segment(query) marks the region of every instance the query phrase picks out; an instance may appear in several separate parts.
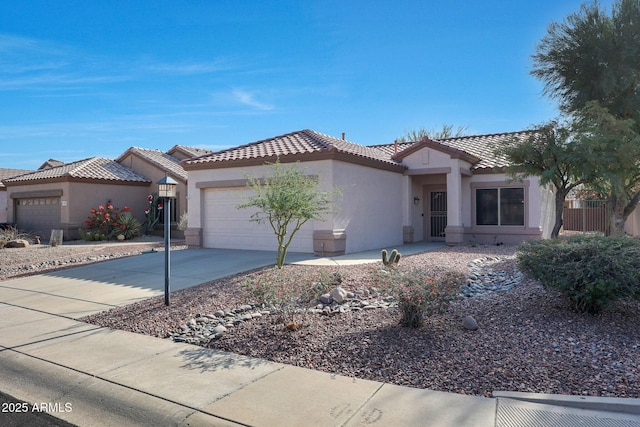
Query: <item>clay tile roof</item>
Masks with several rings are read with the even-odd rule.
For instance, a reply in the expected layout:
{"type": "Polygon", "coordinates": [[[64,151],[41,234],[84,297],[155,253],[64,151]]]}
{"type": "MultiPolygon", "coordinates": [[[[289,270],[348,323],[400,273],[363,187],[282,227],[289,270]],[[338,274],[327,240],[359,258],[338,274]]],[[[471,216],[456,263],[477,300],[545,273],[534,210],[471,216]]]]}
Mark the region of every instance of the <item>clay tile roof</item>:
{"type": "Polygon", "coordinates": [[[192,165],[250,159],[270,158],[309,153],[336,152],[360,158],[364,158],[393,165],[398,165],[385,152],[375,148],[364,146],[309,130],[302,130],[220,151],[184,161],[185,165],[192,165]]]}
{"type": "Polygon", "coordinates": [[[187,172],[180,164],[181,159],[178,158],[171,155],[155,149],[147,149],[135,147],[131,147],[116,160],[119,164],[128,154],[134,154],[145,159],[167,173],[169,173],[177,178],[181,178],[185,183],[187,179],[187,172]]]}
{"type": "Polygon", "coordinates": [[[399,142],[396,147],[395,143],[390,144],[376,145],[370,147],[383,151],[390,158],[417,143],[415,142],[399,142]]]}
{"type": "Polygon", "coordinates": [[[440,144],[463,151],[481,159],[474,167],[474,169],[491,168],[499,168],[509,166],[508,160],[504,157],[495,157],[494,150],[498,144],[512,140],[525,138],[531,135],[532,131],[522,131],[518,132],[514,132],[494,134],[457,137],[437,140],[440,144]]]}
{"type": "Polygon", "coordinates": [[[14,169],[4,168],[0,168],[0,188],[4,188],[5,187],[3,181],[17,176],[32,172],[32,170],[14,169]]]}
{"type": "Polygon", "coordinates": [[[386,144],[373,147],[383,151],[393,159],[400,161],[409,154],[425,146],[460,156],[474,164],[473,169],[487,169],[505,167],[510,164],[505,157],[496,157],[494,154],[494,149],[499,143],[515,139],[528,137],[532,131],[521,131],[517,132],[457,137],[431,140],[426,138],[418,142],[398,143],[397,154],[393,144],[386,144]]]}
{"type": "Polygon", "coordinates": [[[99,157],[94,157],[86,159],[64,164],[60,166],[40,170],[6,180],[7,183],[17,183],[60,178],[75,178],[97,180],[129,182],[150,182],[147,178],[118,163],[113,160],[99,157]]]}

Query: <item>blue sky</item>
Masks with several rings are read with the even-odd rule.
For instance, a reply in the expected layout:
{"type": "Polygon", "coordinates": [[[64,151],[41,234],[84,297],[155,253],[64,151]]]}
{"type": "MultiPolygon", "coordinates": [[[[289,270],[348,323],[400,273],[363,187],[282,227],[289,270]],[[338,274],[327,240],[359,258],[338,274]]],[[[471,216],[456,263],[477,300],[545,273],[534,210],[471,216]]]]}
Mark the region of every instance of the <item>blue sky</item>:
{"type": "Polygon", "coordinates": [[[389,143],[407,131],[423,128],[440,128],[443,123],[466,127],[469,134],[497,133],[522,130],[557,116],[555,102],[542,96],[542,85],[529,74],[532,64],[530,57],[551,21],[560,21],[580,8],[581,1],[563,0],[515,1],[511,0],[387,1],[239,1],[17,1],[1,0],[0,5],[0,167],[34,169],[50,158],[72,161],[94,156],[115,158],[132,146],[166,150],[178,144],[218,150],[306,128],[338,137],[345,131],[348,140],[366,145],[389,143]]]}

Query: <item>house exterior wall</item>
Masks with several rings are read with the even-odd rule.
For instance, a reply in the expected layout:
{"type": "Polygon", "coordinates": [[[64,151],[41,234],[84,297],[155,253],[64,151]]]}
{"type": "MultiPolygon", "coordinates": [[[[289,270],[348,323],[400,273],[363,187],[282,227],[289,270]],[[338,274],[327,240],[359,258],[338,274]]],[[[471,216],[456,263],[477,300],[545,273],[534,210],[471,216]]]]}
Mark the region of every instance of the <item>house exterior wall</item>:
{"type": "MultiPolygon", "coordinates": [[[[152,183],[149,188],[149,193],[157,193],[157,182],[161,179],[165,177],[166,173],[164,170],[136,155],[130,154],[118,162],[150,180],[152,183]]],[[[180,216],[187,212],[187,197],[188,193],[187,184],[180,176],[170,175],[173,178],[178,182],[177,187],[177,196],[173,203],[177,203],[176,212],[177,216],[175,220],[179,220],[180,216]]]]}
{"type": "MultiPolygon", "coordinates": [[[[239,193],[246,188],[247,177],[255,177],[259,178],[269,176],[271,172],[271,167],[266,165],[241,168],[227,168],[190,170],[187,187],[187,191],[190,196],[187,201],[188,223],[188,228],[185,232],[185,237],[188,245],[196,247],[203,246],[203,236],[206,216],[205,209],[205,192],[213,188],[237,188],[239,193]]],[[[320,177],[320,191],[326,191],[332,187],[329,165],[326,161],[306,162],[300,166],[306,175],[316,175],[320,177]]],[[[333,217],[327,214],[325,221],[310,221],[304,226],[316,230],[332,230],[333,217]]],[[[313,252],[313,244],[307,249],[296,248],[298,251],[313,252]]],[[[238,205],[244,201],[239,195],[238,197],[238,205]]],[[[270,227],[266,223],[264,227],[270,227]]]]}
{"type": "Polygon", "coordinates": [[[371,168],[344,162],[332,162],[334,185],[342,189],[342,198],[339,210],[335,213],[333,225],[334,229],[345,229],[347,238],[345,252],[349,253],[403,244],[403,203],[407,203],[401,191],[403,175],[399,173],[371,168]]]}
{"type": "Polygon", "coordinates": [[[8,204],[7,193],[6,188],[0,188],[0,223],[7,223],[8,221],[8,204]]]}
{"type": "Polygon", "coordinates": [[[84,228],[84,222],[90,214],[89,210],[109,202],[116,208],[121,209],[128,205],[131,212],[141,224],[145,221],[144,210],[146,206],[149,189],[147,185],[143,186],[121,185],[94,183],[72,182],[66,184],[67,191],[63,193],[63,199],[68,201],[67,207],[63,206],[62,229],[68,229],[71,238],[79,238],[77,228],[84,228]]]}
{"type": "Polygon", "coordinates": [[[29,185],[7,186],[7,194],[9,199],[8,222],[15,222],[15,209],[13,197],[18,193],[27,193],[54,191],[62,191],[60,210],[60,223],[58,228],[62,229],[65,240],[80,238],[77,229],[84,227],[84,222],[90,213],[90,209],[103,205],[110,201],[115,207],[122,208],[126,205],[130,207],[132,212],[140,222],[144,222],[144,209],[146,205],[146,196],[149,190],[147,185],[123,185],[89,182],[74,182],[65,181],[61,182],[40,183],[29,185]]]}
{"type": "MultiPolygon", "coordinates": [[[[342,189],[342,197],[337,198],[336,208],[332,213],[325,215],[324,221],[311,221],[314,237],[314,252],[327,255],[340,252],[354,252],[369,249],[375,249],[388,245],[398,245],[402,243],[402,196],[398,190],[401,185],[401,174],[333,160],[306,161],[300,165],[305,174],[319,176],[319,191],[330,191],[335,187],[342,189]],[[344,249],[332,249],[332,245],[344,244],[344,249]],[[383,213],[378,215],[383,205],[383,213]]],[[[253,166],[246,168],[225,168],[189,171],[188,190],[190,196],[188,200],[188,219],[189,227],[185,235],[190,246],[202,246],[204,194],[206,188],[230,186],[244,186],[247,175],[253,177],[262,177],[270,173],[270,166],[253,166]]]]}

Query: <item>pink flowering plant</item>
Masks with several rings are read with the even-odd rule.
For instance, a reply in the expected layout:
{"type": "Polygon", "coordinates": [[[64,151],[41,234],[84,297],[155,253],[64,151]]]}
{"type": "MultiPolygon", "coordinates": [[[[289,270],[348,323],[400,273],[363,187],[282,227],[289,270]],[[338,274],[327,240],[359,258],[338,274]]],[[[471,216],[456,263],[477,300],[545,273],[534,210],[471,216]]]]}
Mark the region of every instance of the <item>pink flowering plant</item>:
{"type": "Polygon", "coordinates": [[[80,237],[86,240],[107,240],[121,235],[126,239],[130,239],[140,234],[141,225],[130,211],[129,207],[126,206],[121,210],[110,203],[105,205],[101,205],[96,208],[92,208],[89,215],[85,221],[86,231],[79,229],[80,237]]]}
{"type": "Polygon", "coordinates": [[[449,306],[451,301],[454,300],[459,291],[459,287],[464,283],[464,275],[447,270],[435,271],[429,271],[418,269],[405,270],[397,268],[392,269],[388,268],[378,272],[377,279],[379,283],[379,289],[396,297],[401,314],[400,325],[415,328],[423,326],[425,317],[445,311],[449,306]]]}
{"type": "Polygon", "coordinates": [[[325,293],[342,281],[342,277],[337,273],[331,273],[317,269],[310,269],[306,267],[286,266],[281,269],[275,267],[256,272],[248,277],[241,286],[248,302],[260,304],[267,309],[276,310],[280,315],[277,319],[292,331],[300,328],[302,322],[296,321],[296,315],[303,316],[306,308],[314,305],[321,294],[325,293]]]}

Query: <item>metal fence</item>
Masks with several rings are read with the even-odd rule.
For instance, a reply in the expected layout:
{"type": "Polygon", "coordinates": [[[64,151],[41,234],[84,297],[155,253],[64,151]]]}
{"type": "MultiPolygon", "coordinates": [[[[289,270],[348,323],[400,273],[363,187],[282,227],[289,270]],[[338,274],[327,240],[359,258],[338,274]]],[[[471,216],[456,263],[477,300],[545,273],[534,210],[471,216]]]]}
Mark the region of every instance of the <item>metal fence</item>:
{"type": "Polygon", "coordinates": [[[592,232],[600,232],[605,233],[610,224],[607,206],[605,200],[582,200],[572,199],[566,201],[563,213],[563,227],[565,231],[592,232]]]}

